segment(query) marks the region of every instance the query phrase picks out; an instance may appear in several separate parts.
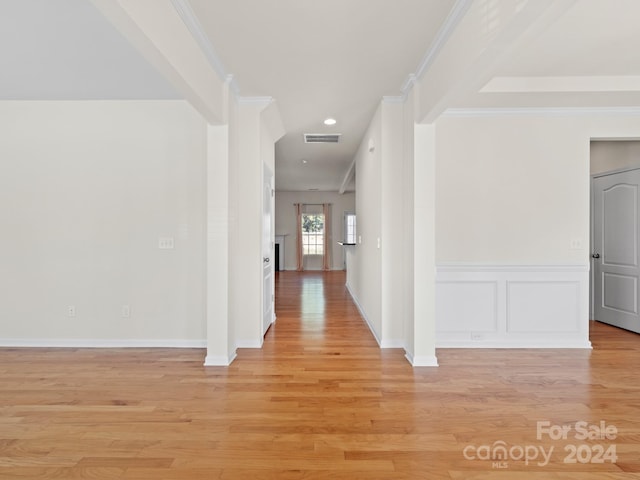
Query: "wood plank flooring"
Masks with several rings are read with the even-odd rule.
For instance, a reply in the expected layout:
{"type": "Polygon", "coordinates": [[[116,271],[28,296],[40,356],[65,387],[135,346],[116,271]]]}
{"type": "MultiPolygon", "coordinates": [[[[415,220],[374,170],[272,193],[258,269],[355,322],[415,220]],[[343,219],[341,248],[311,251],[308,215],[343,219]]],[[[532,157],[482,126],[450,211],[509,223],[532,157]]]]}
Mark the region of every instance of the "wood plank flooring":
{"type": "Polygon", "coordinates": [[[593,350],[438,350],[439,368],[411,368],[400,350],[380,350],[344,288],[344,273],[282,272],[277,275],[277,323],[270,328],[262,350],[241,349],[230,368],[203,367],[204,350],[144,349],[0,349],[0,479],[129,479],[149,480],[250,479],[316,480],[326,479],[480,479],[640,479],[640,336],[598,323],[592,323],[593,350]],[[615,439],[576,440],[582,422],[616,430],[615,439]],[[566,439],[553,440],[546,434],[564,426],[572,427],[566,439]],[[537,421],[549,428],[537,439],[537,421]],[[544,463],[541,447],[550,459],[544,463]]]}

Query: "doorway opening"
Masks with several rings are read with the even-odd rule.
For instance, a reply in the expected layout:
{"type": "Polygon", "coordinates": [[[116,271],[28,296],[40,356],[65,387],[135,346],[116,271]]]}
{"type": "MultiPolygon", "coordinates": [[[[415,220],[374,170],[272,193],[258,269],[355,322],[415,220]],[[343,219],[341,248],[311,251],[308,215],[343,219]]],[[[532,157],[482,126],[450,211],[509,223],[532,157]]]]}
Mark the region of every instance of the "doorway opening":
{"type": "Polygon", "coordinates": [[[640,164],[640,141],[607,141],[592,141],[590,147],[591,197],[591,259],[590,318],[622,328],[640,333],[640,269],[638,260],[640,249],[640,164]]]}

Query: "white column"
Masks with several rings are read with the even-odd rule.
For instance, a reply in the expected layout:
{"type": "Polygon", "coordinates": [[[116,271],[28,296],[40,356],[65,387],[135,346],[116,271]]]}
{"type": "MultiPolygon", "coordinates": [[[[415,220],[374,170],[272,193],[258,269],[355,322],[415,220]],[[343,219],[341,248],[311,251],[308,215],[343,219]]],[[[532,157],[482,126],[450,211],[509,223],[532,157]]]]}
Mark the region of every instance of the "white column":
{"type": "Polygon", "coordinates": [[[204,365],[211,366],[225,366],[230,364],[236,356],[234,342],[232,338],[229,311],[229,289],[228,284],[229,266],[229,126],[208,126],[207,133],[207,280],[206,285],[207,339],[207,354],[204,365]]]}
{"type": "Polygon", "coordinates": [[[413,214],[414,238],[413,250],[414,254],[414,320],[413,357],[409,359],[414,366],[438,366],[435,349],[435,255],[435,159],[436,155],[435,130],[435,124],[423,125],[416,124],[414,128],[414,210],[413,214]]]}

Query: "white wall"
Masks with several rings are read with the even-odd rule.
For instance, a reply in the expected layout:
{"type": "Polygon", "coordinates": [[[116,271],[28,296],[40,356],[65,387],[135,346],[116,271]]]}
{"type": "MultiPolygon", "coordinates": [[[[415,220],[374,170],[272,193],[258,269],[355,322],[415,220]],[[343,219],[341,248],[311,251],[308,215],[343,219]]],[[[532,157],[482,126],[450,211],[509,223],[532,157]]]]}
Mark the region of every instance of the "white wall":
{"type": "Polygon", "coordinates": [[[384,99],[364,136],[356,157],[356,198],[358,222],[358,236],[363,241],[349,250],[347,270],[348,287],[376,339],[382,348],[405,348],[409,361],[416,365],[436,365],[433,289],[434,275],[433,237],[434,193],[432,172],[435,160],[434,127],[423,128],[415,125],[413,117],[413,92],[407,100],[392,98],[384,99]]]}
{"type": "Polygon", "coordinates": [[[236,356],[236,349],[233,323],[229,321],[229,263],[229,160],[230,156],[229,127],[208,125],[207,152],[207,272],[206,282],[207,302],[207,354],[204,365],[229,365],[236,356]]]}
{"type": "Polygon", "coordinates": [[[576,347],[588,348],[588,313],[590,169],[590,143],[592,138],[632,138],[640,128],[640,117],[575,111],[560,115],[496,113],[471,117],[445,116],[437,122],[436,252],[438,261],[437,312],[437,337],[439,346],[576,347]]]}
{"type": "Polygon", "coordinates": [[[586,264],[589,233],[589,137],[580,118],[529,116],[471,118],[441,118],[437,124],[437,180],[436,253],[438,263],[518,264],[586,264]],[[573,239],[582,241],[582,249],[571,249],[570,245],[573,239]]]}
{"type": "Polygon", "coordinates": [[[275,198],[275,235],[286,235],[284,249],[284,264],[285,270],[296,270],[296,237],[298,230],[294,203],[317,204],[330,203],[332,217],[330,238],[331,252],[331,265],[333,270],[343,270],[345,265],[344,248],[336,242],[344,240],[344,212],[355,213],[355,193],[349,192],[342,195],[336,192],[304,192],[276,191],[275,198]]]}
{"type": "Polygon", "coordinates": [[[401,165],[403,176],[402,206],[404,213],[404,218],[401,244],[401,259],[403,266],[403,273],[402,277],[403,291],[402,301],[403,305],[403,336],[406,354],[410,358],[415,358],[415,328],[414,321],[415,315],[414,248],[414,192],[415,134],[414,130],[415,120],[415,89],[411,89],[403,109],[403,153],[401,165]]]}
{"type": "Polygon", "coordinates": [[[2,102],[0,108],[0,217],[3,227],[0,286],[3,300],[0,304],[0,343],[30,345],[205,345],[206,332],[204,308],[206,124],[201,117],[184,101],[110,101],[102,102],[2,102]],[[173,237],[175,249],[159,250],[158,237],[173,237]],[[130,305],[131,318],[123,318],[122,305],[130,305]],[[67,306],[75,305],[76,317],[68,317],[67,306]]]}
{"type": "Polygon", "coordinates": [[[263,176],[265,167],[273,169],[275,154],[275,143],[284,132],[278,121],[279,115],[273,103],[243,99],[234,99],[230,111],[229,140],[229,294],[229,321],[233,326],[233,334],[235,338],[235,347],[248,348],[260,348],[263,341],[262,323],[263,303],[263,265],[262,238],[263,203],[263,176]]]}
{"type": "Polygon", "coordinates": [[[230,300],[229,321],[234,325],[236,346],[243,347],[260,347],[262,343],[261,325],[262,319],[262,191],[263,175],[261,154],[262,146],[260,112],[265,106],[256,104],[241,104],[236,106],[237,112],[229,128],[233,136],[235,156],[230,159],[230,241],[229,288],[230,300]]]}
{"type": "Polygon", "coordinates": [[[382,242],[381,192],[382,184],[382,110],[380,106],[374,116],[360,146],[356,156],[356,207],[358,244],[353,248],[352,263],[346,267],[354,270],[354,274],[349,276],[349,288],[368,324],[380,344],[382,340],[382,306],[381,302],[382,284],[381,249],[378,248],[378,238],[382,242]],[[375,148],[369,152],[370,141],[375,148]]]}
{"type": "Polygon", "coordinates": [[[381,223],[381,309],[382,327],[381,338],[383,347],[401,347],[405,345],[403,338],[403,321],[405,304],[403,300],[405,286],[403,282],[403,263],[404,223],[410,220],[403,207],[403,193],[405,189],[403,162],[404,148],[403,125],[404,103],[396,101],[382,101],[381,134],[380,144],[376,147],[381,149],[380,219],[381,223]]]}

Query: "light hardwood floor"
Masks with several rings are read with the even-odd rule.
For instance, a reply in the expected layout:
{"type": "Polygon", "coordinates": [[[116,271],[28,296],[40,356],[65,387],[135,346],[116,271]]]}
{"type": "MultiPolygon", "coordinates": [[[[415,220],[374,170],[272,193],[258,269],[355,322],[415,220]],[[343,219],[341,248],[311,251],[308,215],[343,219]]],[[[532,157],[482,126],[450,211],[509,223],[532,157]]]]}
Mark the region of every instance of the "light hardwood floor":
{"type": "Polygon", "coordinates": [[[0,349],[0,478],[5,479],[280,479],[287,480],[320,479],[619,479],[640,478],[640,336],[598,323],[592,325],[593,350],[438,350],[439,368],[411,368],[400,350],[380,350],[346,292],[344,272],[316,273],[283,272],[277,275],[277,323],[269,330],[262,350],[241,350],[230,368],[203,367],[204,350],[140,349],[0,349]],[[582,422],[618,429],[615,438],[586,441],[574,438],[582,422]],[[551,440],[547,434],[537,439],[537,422],[572,427],[565,440],[551,440]],[[615,463],[605,454],[604,463],[570,463],[572,444],[579,460],[598,460],[600,451],[617,454],[615,463]],[[503,462],[486,459],[500,445],[507,447],[507,457],[503,462]],[[541,450],[553,447],[549,463],[544,466],[541,450]],[[517,459],[523,452],[536,459],[517,459]]]}

